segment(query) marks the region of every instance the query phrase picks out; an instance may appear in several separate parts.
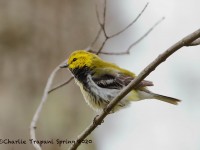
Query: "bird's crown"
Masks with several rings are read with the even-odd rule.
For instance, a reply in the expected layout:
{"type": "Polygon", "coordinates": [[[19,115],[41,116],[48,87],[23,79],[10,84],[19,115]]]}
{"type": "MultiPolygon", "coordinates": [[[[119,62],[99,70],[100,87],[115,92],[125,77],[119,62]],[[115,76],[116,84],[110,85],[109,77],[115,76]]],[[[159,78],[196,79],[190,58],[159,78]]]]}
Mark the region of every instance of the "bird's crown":
{"type": "Polygon", "coordinates": [[[90,67],[96,67],[94,66],[96,63],[96,61],[101,61],[101,59],[96,55],[92,53],[88,52],[84,50],[79,50],[75,51],[69,56],[67,64],[68,64],[68,68],[70,69],[81,68],[85,66],[90,67]]]}

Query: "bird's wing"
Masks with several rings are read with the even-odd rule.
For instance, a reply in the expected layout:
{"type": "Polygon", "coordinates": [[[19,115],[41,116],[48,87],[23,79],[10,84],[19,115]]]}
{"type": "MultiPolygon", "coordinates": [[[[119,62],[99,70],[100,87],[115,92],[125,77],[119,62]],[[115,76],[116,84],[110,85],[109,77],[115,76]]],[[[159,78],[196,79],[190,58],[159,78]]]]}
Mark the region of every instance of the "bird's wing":
{"type": "MultiPolygon", "coordinates": [[[[118,74],[104,73],[106,74],[101,74],[101,75],[97,77],[97,76],[92,77],[92,79],[98,86],[102,88],[113,89],[121,89],[129,84],[129,83],[135,78],[128,75],[117,73],[118,74]]],[[[153,83],[150,81],[143,80],[137,87],[137,88],[141,88],[147,86],[153,86],[153,83]]]]}

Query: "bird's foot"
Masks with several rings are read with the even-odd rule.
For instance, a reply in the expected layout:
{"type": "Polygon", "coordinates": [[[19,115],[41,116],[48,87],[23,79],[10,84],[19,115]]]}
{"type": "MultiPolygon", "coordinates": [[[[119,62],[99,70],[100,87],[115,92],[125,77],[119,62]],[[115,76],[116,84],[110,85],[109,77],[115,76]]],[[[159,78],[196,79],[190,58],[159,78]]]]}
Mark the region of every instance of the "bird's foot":
{"type": "Polygon", "coordinates": [[[104,121],[103,119],[101,122],[97,122],[99,121],[97,120],[99,116],[100,115],[96,115],[94,119],[93,120],[93,124],[97,126],[98,125],[100,125],[105,122],[104,121]]]}

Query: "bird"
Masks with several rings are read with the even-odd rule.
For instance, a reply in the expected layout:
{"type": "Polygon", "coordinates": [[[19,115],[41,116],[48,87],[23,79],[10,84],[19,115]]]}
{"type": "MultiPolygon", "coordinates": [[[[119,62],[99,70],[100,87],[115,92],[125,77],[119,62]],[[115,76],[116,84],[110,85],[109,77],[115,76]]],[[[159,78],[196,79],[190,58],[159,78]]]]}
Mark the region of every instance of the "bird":
{"type": "MultiPolygon", "coordinates": [[[[59,67],[62,68],[68,68],[74,77],[75,81],[80,88],[84,98],[87,103],[93,110],[98,111],[104,110],[104,109],[109,103],[113,99],[137,76],[132,72],[124,69],[113,63],[105,61],[95,54],[84,50],[77,50],[72,52],[66,62],[59,67]]],[[[172,104],[176,105],[181,101],[178,99],[158,94],[150,91],[147,87],[149,86],[153,86],[153,82],[145,80],[142,80],[136,88],[131,90],[110,112],[113,113],[118,111],[129,106],[131,102],[138,101],[146,99],[154,99],[158,100],[172,104]]]]}

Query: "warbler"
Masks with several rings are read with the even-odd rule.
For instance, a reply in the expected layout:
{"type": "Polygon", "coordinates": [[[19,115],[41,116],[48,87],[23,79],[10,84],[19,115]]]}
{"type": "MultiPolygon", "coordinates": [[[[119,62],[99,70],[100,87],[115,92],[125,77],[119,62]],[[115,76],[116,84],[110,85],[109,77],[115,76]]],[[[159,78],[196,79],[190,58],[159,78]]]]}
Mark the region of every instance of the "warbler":
{"type": "MultiPolygon", "coordinates": [[[[135,74],[112,63],[104,61],[100,57],[95,54],[88,52],[84,50],[77,50],[72,53],[69,57],[66,63],[60,66],[60,68],[68,68],[73,75],[76,82],[80,88],[86,102],[95,110],[103,110],[109,103],[113,99],[137,76],[135,74]]],[[[153,82],[144,80],[137,86],[137,88],[132,90],[113,108],[112,113],[117,111],[128,106],[132,101],[137,101],[145,99],[155,99],[170,103],[171,104],[177,105],[180,100],[170,97],[157,94],[152,92],[147,89],[147,86],[153,86],[153,82]]]]}

